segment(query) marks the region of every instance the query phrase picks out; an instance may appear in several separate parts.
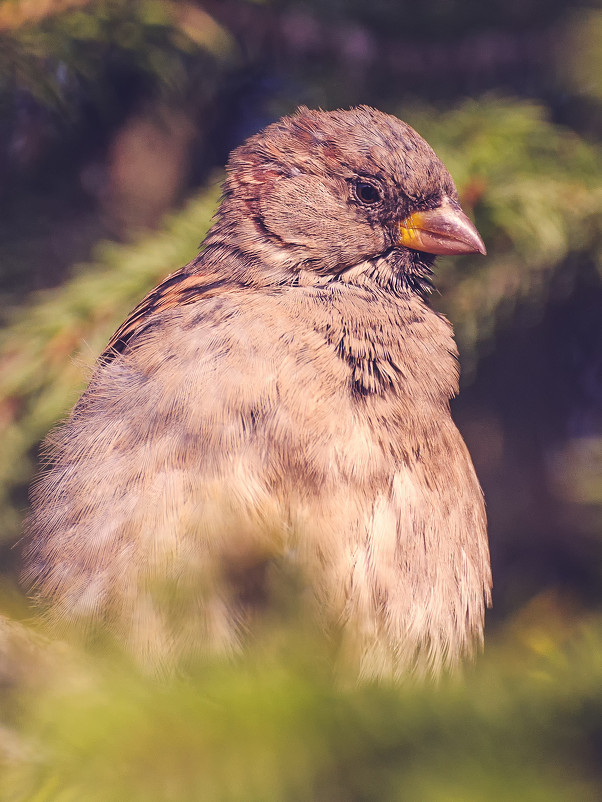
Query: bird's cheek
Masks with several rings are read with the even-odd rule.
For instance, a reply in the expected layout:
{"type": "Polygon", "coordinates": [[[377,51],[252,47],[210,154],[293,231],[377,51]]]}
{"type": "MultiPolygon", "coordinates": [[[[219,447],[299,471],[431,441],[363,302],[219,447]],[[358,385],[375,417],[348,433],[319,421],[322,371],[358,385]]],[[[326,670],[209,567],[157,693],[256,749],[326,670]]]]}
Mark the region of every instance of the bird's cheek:
{"type": "Polygon", "coordinates": [[[302,219],[305,215],[302,199],[296,196],[295,188],[296,180],[286,178],[277,182],[263,191],[261,199],[261,207],[263,223],[268,231],[280,238],[283,242],[288,243],[296,240],[304,235],[302,219]]]}
{"type": "Polygon", "coordinates": [[[345,210],[339,200],[332,195],[317,176],[302,175],[280,180],[265,192],[261,200],[261,208],[263,224],[268,231],[287,244],[305,247],[313,251],[327,250],[338,242],[345,227],[341,225],[341,215],[345,210]]]}

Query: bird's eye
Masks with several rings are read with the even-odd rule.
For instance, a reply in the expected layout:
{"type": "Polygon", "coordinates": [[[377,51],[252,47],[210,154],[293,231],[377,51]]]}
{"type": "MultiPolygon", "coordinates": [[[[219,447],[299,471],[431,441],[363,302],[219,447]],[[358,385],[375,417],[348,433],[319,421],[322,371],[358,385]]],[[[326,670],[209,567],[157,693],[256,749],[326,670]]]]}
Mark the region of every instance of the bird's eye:
{"type": "Polygon", "coordinates": [[[354,187],[357,200],[366,205],[373,205],[379,203],[382,199],[382,191],[378,186],[368,181],[362,180],[355,181],[354,187]]]}

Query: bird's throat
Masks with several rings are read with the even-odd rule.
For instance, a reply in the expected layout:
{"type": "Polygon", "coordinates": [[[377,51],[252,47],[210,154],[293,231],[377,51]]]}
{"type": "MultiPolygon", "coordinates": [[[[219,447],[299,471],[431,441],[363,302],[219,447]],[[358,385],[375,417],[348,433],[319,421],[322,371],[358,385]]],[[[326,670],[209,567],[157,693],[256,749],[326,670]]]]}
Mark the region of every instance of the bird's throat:
{"type": "Polygon", "coordinates": [[[316,323],[338,355],[348,365],[352,390],[362,395],[382,395],[391,393],[402,397],[418,399],[422,398],[445,403],[458,392],[458,369],[457,352],[451,326],[447,320],[433,311],[418,295],[407,291],[398,294],[338,283],[314,290],[320,309],[328,309],[328,315],[321,314],[316,323]],[[326,304],[324,294],[329,296],[326,304]]]}

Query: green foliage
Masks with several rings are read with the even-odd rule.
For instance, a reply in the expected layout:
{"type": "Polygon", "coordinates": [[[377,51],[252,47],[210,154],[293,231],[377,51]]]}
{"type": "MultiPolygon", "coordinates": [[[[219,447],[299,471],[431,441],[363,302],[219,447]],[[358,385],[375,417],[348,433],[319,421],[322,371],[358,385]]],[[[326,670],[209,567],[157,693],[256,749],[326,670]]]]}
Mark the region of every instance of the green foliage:
{"type": "Polygon", "coordinates": [[[85,86],[88,102],[106,103],[109,99],[101,95],[106,83],[102,78],[109,63],[128,64],[131,70],[152,76],[164,87],[182,87],[186,82],[187,56],[204,51],[220,58],[229,52],[233,44],[229,34],[205,12],[189,3],[163,2],[159,0],[98,0],[98,2],[80,2],[70,9],[59,2],[49,4],[46,15],[30,5],[0,19],[0,100],[6,101],[14,89],[28,92],[39,101],[50,106],[59,106],[62,112],[72,114],[74,110],[73,95],[79,85],[85,86]]]}
{"type": "Polygon", "coordinates": [[[423,802],[500,800],[533,802],[600,799],[602,776],[598,753],[602,707],[602,620],[575,623],[558,619],[553,600],[547,599],[541,609],[516,621],[505,637],[491,643],[486,656],[459,679],[424,685],[359,684],[333,675],[325,641],[308,627],[268,629],[251,651],[234,663],[197,663],[184,675],[161,680],[144,673],[117,653],[103,650],[88,654],[72,644],[36,641],[28,656],[23,645],[33,636],[22,628],[9,647],[21,649],[18,664],[22,673],[29,663],[43,661],[44,669],[3,696],[19,714],[5,717],[1,746],[0,799],[15,802],[102,802],[127,799],[136,802],[304,802],[394,802],[414,798],[423,802]]]}

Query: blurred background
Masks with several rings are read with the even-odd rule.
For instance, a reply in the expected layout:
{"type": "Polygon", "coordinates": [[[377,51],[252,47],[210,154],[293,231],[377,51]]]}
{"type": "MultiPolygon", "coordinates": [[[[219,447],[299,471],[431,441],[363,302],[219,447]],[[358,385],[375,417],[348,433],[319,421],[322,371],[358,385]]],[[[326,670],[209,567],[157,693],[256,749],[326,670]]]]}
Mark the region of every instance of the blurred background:
{"type": "Polygon", "coordinates": [[[0,789],[5,799],[346,800],[601,799],[602,795],[602,175],[599,140],[602,129],[602,10],[599,4],[564,0],[305,0],[4,0],[0,1],[0,573],[5,622],[0,630],[1,763],[7,768],[0,789]],[[193,258],[215,212],[226,154],[250,134],[301,104],[329,109],[370,103],[411,123],[432,145],[456,179],[463,206],[473,216],[488,248],[488,257],[438,259],[435,305],[453,321],[461,353],[462,390],[452,409],[473,456],[487,498],[494,579],[494,607],[488,617],[485,655],[468,673],[471,681],[438,688],[346,688],[331,684],[322,666],[307,665],[308,643],[282,645],[282,632],[266,634],[263,670],[257,671],[252,656],[235,667],[196,666],[193,680],[162,687],[159,702],[154,681],[120,659],[86,662],[90,656],[72,646],[42,643],[15,591],[21,519],[27,510],[27,487],[39,461],[39,442],[77,399],[96,357],[127,312],[160,278],[193,258]]]}

